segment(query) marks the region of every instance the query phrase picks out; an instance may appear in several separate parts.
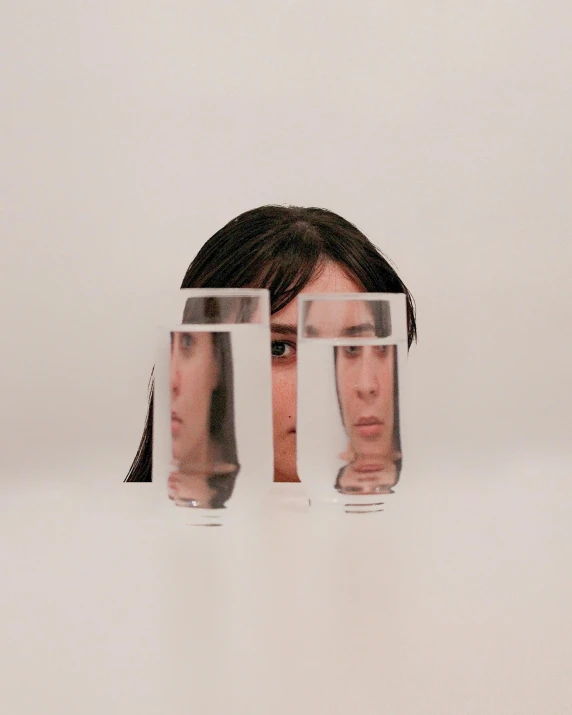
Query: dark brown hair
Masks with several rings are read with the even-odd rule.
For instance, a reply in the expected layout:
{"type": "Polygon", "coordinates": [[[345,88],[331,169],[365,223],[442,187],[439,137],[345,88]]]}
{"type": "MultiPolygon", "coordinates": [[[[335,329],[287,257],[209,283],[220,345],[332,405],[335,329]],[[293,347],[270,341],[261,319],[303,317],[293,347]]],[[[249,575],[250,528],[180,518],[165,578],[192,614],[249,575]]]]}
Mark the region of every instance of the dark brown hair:
{"type": "MultiPolygon", "coordinates": [[[[390,263],[377,247],[354,225],[340,216],[326,209],[268,205],[245,212],[229,222],[212,236],[202,247],[190,265],[184,277],[181,288],[217,288],[234,287],[267,288],[270,292],[271,312],[276,313],[291,302],[325,264],[333,262],[342,267],[369,292],[405,293],[407,302],[408,342],[409,347],[416,338],[415,304],[412,296],[390,263]]],[[[151,482],[153,411],[153,388],[151,383],[147,418],[139,448],[125,481],[134,482],[151,482]]]]}

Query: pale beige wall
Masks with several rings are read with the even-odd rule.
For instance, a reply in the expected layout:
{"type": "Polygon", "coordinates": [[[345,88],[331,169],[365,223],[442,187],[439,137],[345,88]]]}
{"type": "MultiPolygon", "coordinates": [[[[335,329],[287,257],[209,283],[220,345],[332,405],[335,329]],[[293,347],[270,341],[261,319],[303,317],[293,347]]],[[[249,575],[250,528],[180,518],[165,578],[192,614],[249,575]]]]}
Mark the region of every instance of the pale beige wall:
{"type": "Polygon", "coordinates": [[[160,319],[160,294],[178,285],[189,262],[205,239],[237,213],[267,202],[325,206],[356,222],[393,260],[418,301],[420,345],[411,353],[412,411],[409,424],[417,462],[485,458],[503,451],[566,446],[570,424],[571,290],[572,168],[571,19],[569,2],[327,2],[114,2],[5,3],[0,20],[2,99],[0,143],[2,266],[2,461],[28,467],[40,452],[52,465],[103,460],[120,472],[127,469],[140,436],[152,355],[153,327],[160,319]]]}

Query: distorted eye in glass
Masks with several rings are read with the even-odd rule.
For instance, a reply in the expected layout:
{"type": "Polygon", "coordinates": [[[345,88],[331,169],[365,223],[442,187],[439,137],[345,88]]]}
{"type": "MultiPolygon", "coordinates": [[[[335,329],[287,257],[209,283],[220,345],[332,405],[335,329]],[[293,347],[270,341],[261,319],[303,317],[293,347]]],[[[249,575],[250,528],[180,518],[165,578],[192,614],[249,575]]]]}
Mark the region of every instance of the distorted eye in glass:
{"type": "Polygon", "coordinates": [[[191,333],[180,333],[179,336],[180,345],[183,351],[190,351],[194,344],[194,335],[191,333]]]}

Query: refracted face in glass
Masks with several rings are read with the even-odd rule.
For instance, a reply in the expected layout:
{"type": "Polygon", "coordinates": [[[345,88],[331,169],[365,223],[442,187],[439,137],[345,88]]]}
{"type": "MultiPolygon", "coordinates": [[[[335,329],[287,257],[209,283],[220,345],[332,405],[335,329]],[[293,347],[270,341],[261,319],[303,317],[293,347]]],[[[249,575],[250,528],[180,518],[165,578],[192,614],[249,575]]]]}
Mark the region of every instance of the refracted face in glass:
{"type": "Polygon", "coordinates": [[[208,332],[172,332],[170,374],[172,455],[175,463],[206,464],[211,450],[209,427],[210,421],[212,397],[219,379],[219,366],[215,354],[212,334],[208,332]]]}
{"type": "MultiPolygon", "coordinates": [[[[370,461],[370,469],[383,470],[381,465],[387,462],[393,463],[395,415],[395,346],[386,344],[360,344],[357,340],[355,344],[334,345],[336,389],[343,423],[349,439],[349,446],[341,457],[350,463],[364,457],[370,461]]],[[[382,313],[373,301],[355,299],[351,300],[316,300],[309,305],[305,323],[305,335],[311,338],[376,339],[383,335],[382,313]]]]}

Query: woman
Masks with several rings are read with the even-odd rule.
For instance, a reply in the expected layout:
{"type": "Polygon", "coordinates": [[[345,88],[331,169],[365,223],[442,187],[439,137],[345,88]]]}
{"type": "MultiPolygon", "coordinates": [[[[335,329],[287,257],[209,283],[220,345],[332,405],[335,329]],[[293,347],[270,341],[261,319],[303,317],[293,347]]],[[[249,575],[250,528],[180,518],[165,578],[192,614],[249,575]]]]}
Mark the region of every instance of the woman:
{"type": "MultiPolygon", "coordinates": [[[[233,287],[265,288],[270,291],[272,319],[271,336],[273,400],[274,481],[298,482],[296,463],[296,355],[297,313],[296,296],[301,293],[349,293],[376,292],[405,293],[407,301],[409,347],[416,338],[415,308],[413,298],[396,272],[379,250],[352,224],[340,216],[326,209],[276,206],[265,206],[245,212],[229,222],[205,243],[187,270],[181,288],[205,287],[210,288],[233,287]]],[[[153,392],[151,387],[147,420],[139,448],[125,481],[151,481],[153,411],[153,392]]]]}
{"type": "Polygon", "coordinates": [[[239,469],[235,438],[231,347],[229,334],[221,332],[194,332],[175,332],[171,334],[170,390],[171,396],[171,437],[173,464],[176,470],[170,476],[168,482],[168,494],[177,504],[216,508],[221,508],[231,495],[239,469]]]}

